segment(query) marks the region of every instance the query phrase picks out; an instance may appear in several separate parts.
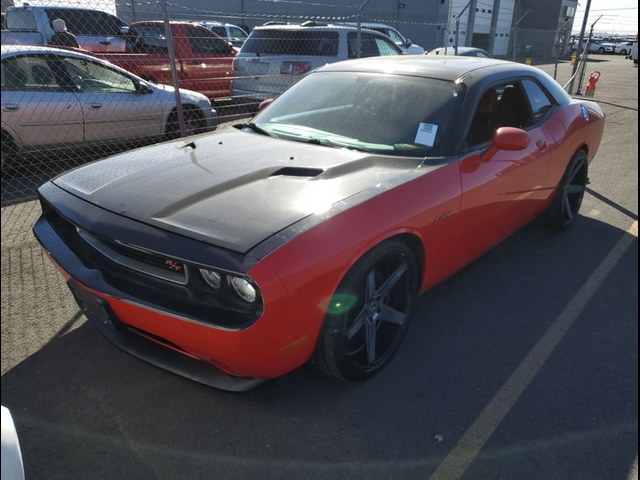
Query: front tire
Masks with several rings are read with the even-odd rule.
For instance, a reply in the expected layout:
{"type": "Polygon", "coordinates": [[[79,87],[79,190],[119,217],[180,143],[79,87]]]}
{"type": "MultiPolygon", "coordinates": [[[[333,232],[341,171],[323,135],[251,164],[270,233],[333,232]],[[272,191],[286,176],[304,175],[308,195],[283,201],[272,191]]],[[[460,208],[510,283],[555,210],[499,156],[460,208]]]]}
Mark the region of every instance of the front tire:
{"type": "Polygon", "coordinates": [[[346,381],[359,381],[368,379],[381,371],[389,362],[396,352],[406,333],[417,296],[418,286],[418,271],[415,256],[405,242],[398,239],[391,239],[375,247],[361,258],[345,276],[333,296],[325,317],[313,361],[320,370],[338,379],[346,381]]]}
{"type": "Polygon", "coordinates": [[[3,130],[1,141],[1,171],[3,172],[10,166],[14,159],[16,154],[16,149],[15,144],[11,138],[3,130]]]}
{"type": "Polygon", "coordinates": [[[574,224],[582,206],[588,182],[588,158],[585,150],[580,150],[573,158],[562,179],[558,189],[547,213],[550,226],[554,229],[561,231],[566,231],[574,224]]]}
{"type": "MultiPolygon", "coordinates": [[[[204,115],[200,109],[196,108],[184,108],[183,112],[186,134],[187,137],[204,133],[207,131],[206,121],[204,115]]],[[[175,140],[181,138],[180,126],[177,112],[173,111],[169,116],[166,127],[166,140],[175,140]]]]}

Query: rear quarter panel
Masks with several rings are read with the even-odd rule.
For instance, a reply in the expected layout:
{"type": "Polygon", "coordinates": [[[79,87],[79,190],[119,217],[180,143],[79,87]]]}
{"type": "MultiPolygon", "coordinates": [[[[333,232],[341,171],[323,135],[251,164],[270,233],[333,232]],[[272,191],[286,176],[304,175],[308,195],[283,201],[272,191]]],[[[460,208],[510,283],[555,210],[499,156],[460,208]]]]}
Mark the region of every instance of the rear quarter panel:
{"type": "Polygon", "coordinates": [[[606,117],[599,105],[593,101],[576,99],[553,117],[547,126],[547,132],[558,144],[558,148],[554,153],[546,183],[546,187],[555,189],[559,184],[571,160],[578,150],[584,148],[587,152],[590,165],[597,154],[603,138],[606,117]],[[589,120],[583,113],[583,106],[587,109],[589,120]]]}

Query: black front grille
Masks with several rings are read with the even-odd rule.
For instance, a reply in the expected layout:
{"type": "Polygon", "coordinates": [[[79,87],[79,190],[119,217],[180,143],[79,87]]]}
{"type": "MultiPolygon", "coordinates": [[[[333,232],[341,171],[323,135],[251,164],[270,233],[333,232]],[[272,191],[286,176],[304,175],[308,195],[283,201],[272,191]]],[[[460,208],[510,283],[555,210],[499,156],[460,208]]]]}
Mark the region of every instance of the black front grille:
{"type": "Polygon", "coordinates": [[[123,244],[115,241],[98,238],[85,231],[79,230],[79,234],[91,245],[102,254],[111,260],[121,265],[146,274],[172,282],[185,285],[188,283],[188,267],[182,262],[132,246],[123,244]]]}
{"type": "Polygon", "coordinates": [[[104,240],[102,240],[103,243],[113,250],[121,255],[130,259],[135,262],[140,263],[163,270],[176,273],[185,272],[186,266],[181,262],[137,249],[115,242],[104,240]]]}

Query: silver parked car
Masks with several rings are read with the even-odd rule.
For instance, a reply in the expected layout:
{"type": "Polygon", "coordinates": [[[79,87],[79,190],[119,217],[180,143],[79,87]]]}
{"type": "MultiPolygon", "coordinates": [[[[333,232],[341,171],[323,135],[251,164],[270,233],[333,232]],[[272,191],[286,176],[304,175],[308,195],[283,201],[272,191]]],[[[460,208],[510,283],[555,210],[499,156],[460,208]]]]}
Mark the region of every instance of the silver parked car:
{"type": "MultiPolygon", "coordinates": [[[[107,62],[83,54],[57,48],[32,46],[2,46],[1,53],[2,84],[1,103],[2,166],[17,153],[30,153],[44,150],[99,146],[107,144],[137,142],[176,137],[178,131],[175,92],[171,87],[151,84],[132,74],[107,62]]],[[[210,102],[203,94],[181,89],[180,94],[184,108],[187,133],[194,134],[215,130],[217,121],[215,111],[210,102]]]]}
{"type": "MultiPolygon", "coordinates": [[[[264,26],[255,28],[234,60],[234,78],[232,84],[232,95],[237,102],[261,101],[276,97],[313,70],[325,65],[358,57],[358,31],[354,27],[308,22],[301,24],[282,24],[272,22],[264,26]]],[[[402,50],[385,35],[367,29],[361,31],[361,57],[393,56],[405,54],[402,50]]]]}

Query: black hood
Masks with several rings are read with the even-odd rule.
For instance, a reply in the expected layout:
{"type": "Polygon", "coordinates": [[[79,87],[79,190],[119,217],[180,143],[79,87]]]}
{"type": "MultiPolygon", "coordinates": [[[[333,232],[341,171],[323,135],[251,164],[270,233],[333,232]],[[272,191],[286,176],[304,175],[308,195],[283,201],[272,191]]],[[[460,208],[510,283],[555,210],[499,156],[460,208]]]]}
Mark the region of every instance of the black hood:
{"type": "Polygon", "coordinates": [[[282,230],[311,215],[328,210],[331,205],[418,167],[422,163],[420,159],[386,157],[277,139],[242,131],[230,130],[225,133],[201,136],[133,151],[79,168],[54,180],[55,184],[66,191],[107,210],[157,227],[236,252],[243,253],[282,230]]]}

